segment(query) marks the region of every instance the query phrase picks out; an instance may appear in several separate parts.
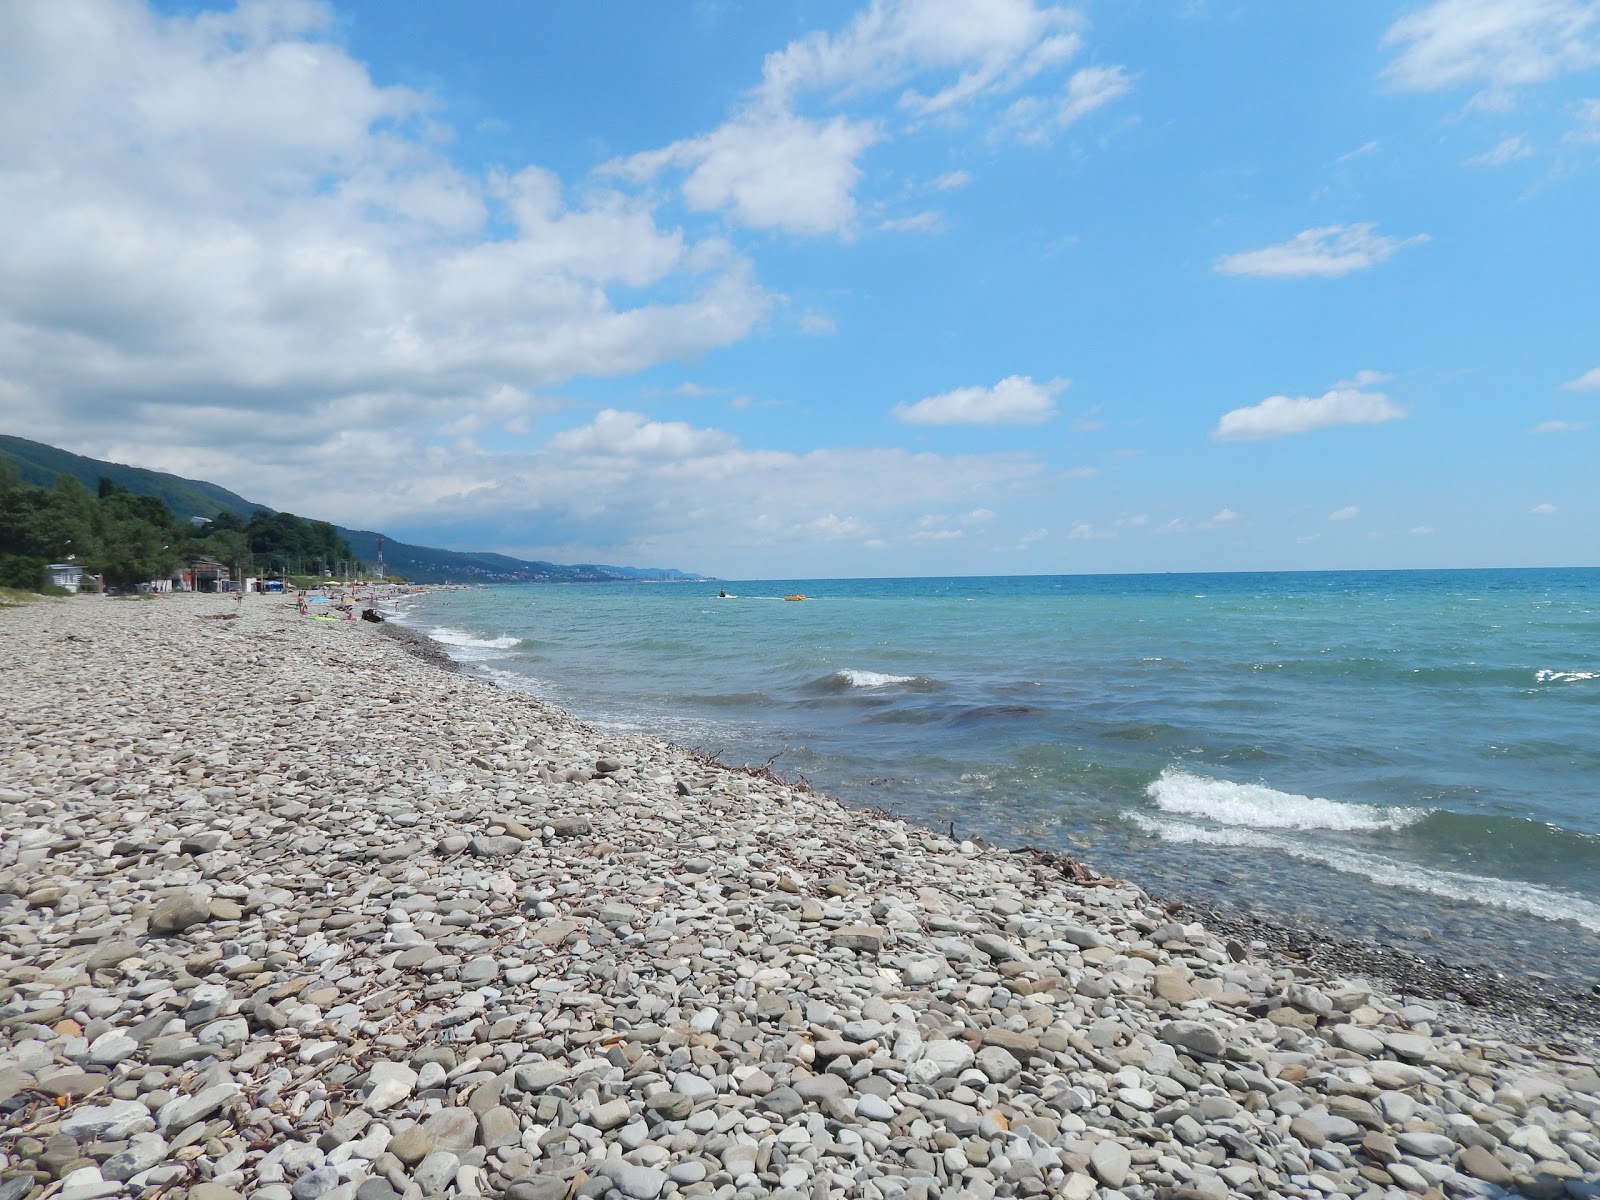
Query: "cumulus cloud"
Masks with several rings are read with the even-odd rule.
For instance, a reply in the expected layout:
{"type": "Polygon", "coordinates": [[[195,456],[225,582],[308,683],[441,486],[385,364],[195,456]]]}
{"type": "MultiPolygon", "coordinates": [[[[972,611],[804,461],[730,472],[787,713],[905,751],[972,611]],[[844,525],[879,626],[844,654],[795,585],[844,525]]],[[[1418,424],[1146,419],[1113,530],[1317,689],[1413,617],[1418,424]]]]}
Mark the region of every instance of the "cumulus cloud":
{"type": "Polygon", "coordinates": [[[0,5],[0,111],[28,117],[0,122],[0,226],[28,235],[0,237],[0,357],[6,381],[0,417],[47,440],[93,432],[101,448],[142,443],[150,455],[173,452],[191,474],[196,460],[182,447],[251,441],[263,462],[296,458],[310,471],[319,452],[384,440],[429,421],[446,401],[455,420],[513,421],[533,410],[538,389],[578,374],[621,375],[741,340],[765,317],[771,301],[727,244],[660,227],[647,203],[600,188],[575,204],[555,175],[537,166],[484,175],[462,171],[443,154],[447,136],[424,93],[379,85],[331,39],[329,10],[317,3],[252,4],[190,16],[158,17],[130,0],[60,0],[44,5],[0,5]]]}
{"type": "Polygon", "coordinates": [[[992,388],[968,387],[925,398],[912,404],[900,403],[891,412],[904,423],[926,425],[984,425],[1041,424],[1057,415],[1053,398],[1069,385],[1066,379],[1055,379],[1043,384],[1035,383],[1031,377],[1016,375],[1003,379],[992,388]]]}
{"type": "Polygon", "coordinates": [[[1360,506],[1350,505],[1338,509],[1329,514],[1329,521],[1339,522],[1353,519],[1360,514],[1360,506]]]}
{"type": "Polygon", "coordinates": [[[1566,389],[1578,391],[1589,391],[1600,390],[1600,366],[1591,369],[1574,379],[1567,382],[1563,385],[1566,389]]]}
{"type": "Polygon", "coordinates": [[[1376,222],[1320,227],[1304,231],[1285,242],[1259,249],[1225,256],[1217,261],[1217,273],[1263,278],[1339,277],[1384,263],[1403,247],[1428,242],[1428,235],[1422,234],[1402,239],[1375,234],[1376,222]]]}
{"type": "Polygon", "coordinates": [[[1310,432],[1345,425],[1382,423],[1403,418],[1408,414],[1382,393],[1360,390],[1383,378],[1375,373],[1363,372],[1356,380],[1343,382],[1319,397],[1300,397],[1272,396],[1258,404],[1229,411],[1222,416],[1212,436],[1217,441],[1249,441],[1310,432]]]}
{"type": "MultiPolygon", "coordinates": [[[[958,455],[919,454],[897,449],[829,448],[800,453],[749,447],[728,431],[609,408],[524,453],[486,452],[469,443],[424,448],[403,438],[365,436],[345,443],[317,465],[327,475],[318,491],[318,504],[352,522],[410,522],[420,540],[459,540],[460,530],[505,529],[493,543],[508,553],[550,558],[563,546],[571,559],[592,560],[594,547],[665,546],[685,566],[705,566],[734,555],[780,554],[789,563],[805,548],[888,541],[894,530],[915,524],[916,515],[955,500],[973,507],[949,528],[977,528],[984,523],[982,501],[1029,486],[1043,471],[1035,457],[1016,454],[958,455]],[[338,471],[338,453],[364,456],[382,466],[380,480],[338,471]],[[538,530],[538,542],[528,542],[529,528],[538,530]]],[[[223,450],[214,461],[224,474],[235,461],[223,450]]]]}
{"type": "Polygon", "coordinates": [[[609,171],[637,181],[651,179],[669,167],[686,170],[681,192],[692,209],[704,212],[725,210],[751,229],[776,229],[799,234],[849,234],[856,216],[854,189],[863,172],[856,160],[882,136],[873,123],[837,117],[817,121],[780,109],[755,108],[701,137],[681,140],[659,150],[640,153],[610,166],[609,171]]]}
{"type": "MultiPolygon", "coordinates": [[[[966,114],[977,105],[1013,94],[1037,78],[1061,68],[1083,48],[1082,19],[1074,10],[1033,0],[875,0],[841,31],[813,31],[765,57],[760,84],[744,97],[732,117],[715,131],[609,163],[607,171],[640,182],[669,171],[681,171],[683,198],[695,210],[726,212],[743,225],[806,235],[853,235],[858,206],[855,195],[866,151],[914,124],[966,114]],[[872,117],[844,115],[877,101],[872,117]],[[892,110],[883,107],[883,94],[899,90],[892,110]],[[808,113],[819,104],[834,110],[830,116],[808,113]]],[[[1065,98],[1046,106],[1050,121],[1063,125],[1115,97],[1128,87],[1120,68],[1085,68],[1068,80],[1065,98]]],[[[964,185],[971,176],[955,170],[934,180],[935,191],[964,185]]]]}
{"type": "Polygon", "coordinates": [[[1483,86],[1492,98],[1518,87],[1539,83],[1600,63],[1600,8],[1590,0],[1438,0],[1395,21],[1386,32],[1382,44],[1399,52],[1384,76],[1404,90],[1430,91],[1463,86],[1483,86]]]}

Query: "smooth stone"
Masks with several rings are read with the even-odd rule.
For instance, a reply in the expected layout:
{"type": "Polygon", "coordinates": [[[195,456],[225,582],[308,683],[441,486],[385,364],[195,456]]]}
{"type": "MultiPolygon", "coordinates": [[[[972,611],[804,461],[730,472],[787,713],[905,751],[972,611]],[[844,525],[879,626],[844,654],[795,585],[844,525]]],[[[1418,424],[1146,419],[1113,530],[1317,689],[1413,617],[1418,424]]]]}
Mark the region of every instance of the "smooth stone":
{"type": "Polygon", "coordinates": [[[130,1100],[112,1100],[104,1104],[79,1109],[66,1116],[61,1122],[59,1128],[62,1133],[82,1143],[99,1140],[121,1141],[134,1134],[155,1129],[155,1122],[148,1108],[142,1103],[130,1100]]]}
{"type": "Polygon", "coordinates": [[[506,1191],[507,1200],[564,1200],[568,1190],[568,1182],[561,1177],[549,1175],[527,1175],[510,1184],[506,1191]]]}
{"type": "Polygon", "coordinates": [[[1504,1188],[1510,1187],[1514,1180],[1514,1173],[1488,1150],[1478,1146],[1468,1146],[1461,1151],[1457,1158],[1457,1165],[1463,1172],[1487,1183],[1504,1188]]]}
{"type": "Polygon", "coordinates": [[[1399,1148],[1405,1152],[1426,1158],[1445,1158],[1454,1154],[1458,1148],[1457,1143],[1449,1137],[1441,1134],[1418,1131],[1402,1131],[1395,1135],[1395,1140],[1399,1148]]]}
{"type": "Polygon", "coordinates": [[[1131,1165],[1130,1151],[1118,1141],[1106,1140],[1097,1143],[1091,1152],[1089,1164],[1094,1174],[1106,1188],[1120,1189],[1126,1182],[1131,1165]]]}
{"type": "Polygon", "coordinates": [[[453,1152],[446,1150],[434,1150],[415,1169],[412,1176],[413,1181],[422,1191],[424,1195],[440,1195],[454,1181],[461,1164],[460,1158],[453,1152]]]}
{"type": "Polygon", "coordinates": [[[668,1183],[670,1178],[666,1173],[652,1168],[626,1163],[608,1163],[603,1166],[612,1183],[623,1195],[633,1200],[656,1200],[668,1183]]]}
{"type": "Polygon", "coordinates": [[[518,1144],[521,1137],[521,1126],[517,1115],[504,1106],[496,1106],[485,1111],[479,1119],[479,1144],[491,1152],[501,1147],[518,1144]]]}
{"type": "Polygon", "coordinates": [[[159,902],[152,911],[149,920],[149,928],[156,933],[179,933],[210,920],[210,899],[184,895],[168,898],[159,902]]]}
{"type": "Polygon", "coordinates": [[[590,1110],[585,1118],[586,1123],[603,1132],[608,1132],[627,1123],[631,1114],[628,1102],[624,1099],[616,1099],[600,1105],[590,1110]]]}
{"type": "Polygon", "coordinates": [[[413,1125],[395,1135],[389,1140],[386,1151],[407,1166],[414,1166],[425,1158],[435,1148],[433,1137],[420,1125],[413,1125]]]}
{"type": "Polygon", "coordinates": [[[424,1122],[423,1128],[433,1140],[436,1150],[455,1152],[470,1150],[476,1142],[478,1131],[478,1116],[468,1108],[445,1108],[436,1113],[424,1122]]]}
{"type": "Polygon", "coordinates": [[[1165,1023],[1160,1030],[1160,1038],[1169,1044],[1206,1058],[1221,1058],[1227,1047],[1221,1034],[1212,1026],[1195,1021],[1180,1020],[1165,1023]]]}
{"type": "MultiPolygon", "coordinates": [[[[833,1073],[801,1077],[793,1081],[791,1090],[805,1102],[818,1102],[842,1098],[848,1094],[850,1090],[847,1080],[833,1073]]],[[[776,1092],[763,1099],[769,1102],[776,1092]]]]}
{"type": "Polygon", "coordinates": [[[412,1093],[418,1079],[417,1072],[402,1064],[391,1062],[378,1062],[369,1069],[367,1081],[362,1090],[363,1104],[373,1112],[381,1112],[407,1099],[412,1093]]]}
{"type": "Polygon", "coordinates": [[[339,1185],[341,1176],[336,1167],[324,1165],[304,1174],[294,1181],[290,1189],[293,1200],[318,1200],[339,1185]]]}

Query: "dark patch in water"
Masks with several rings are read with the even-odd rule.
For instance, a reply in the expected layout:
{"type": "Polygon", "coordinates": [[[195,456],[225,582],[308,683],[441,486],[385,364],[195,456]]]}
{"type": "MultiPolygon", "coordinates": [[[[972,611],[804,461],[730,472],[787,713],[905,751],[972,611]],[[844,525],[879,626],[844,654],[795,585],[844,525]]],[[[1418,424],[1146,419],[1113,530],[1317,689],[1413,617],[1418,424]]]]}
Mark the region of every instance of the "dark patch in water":
{"type": "Polygon", "coordinates": [[[977,723],[985,721],[1020,718],[1034,715],[1043,711],[1038,707],[1026,705],[986,705],[965,710],[949,718],[949,723],[957,726],[977,723]]]}

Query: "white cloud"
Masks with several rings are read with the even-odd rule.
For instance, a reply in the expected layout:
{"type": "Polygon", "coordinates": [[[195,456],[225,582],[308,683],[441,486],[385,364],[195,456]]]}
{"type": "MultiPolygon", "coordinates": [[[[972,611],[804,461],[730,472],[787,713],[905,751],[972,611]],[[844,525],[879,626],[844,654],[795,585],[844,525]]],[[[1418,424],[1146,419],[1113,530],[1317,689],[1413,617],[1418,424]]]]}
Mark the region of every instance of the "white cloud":
{"type": "Polygon", "coordinates": [[[1587,391],[1600,390],[1600,366],[1589,370],[1578,377],[1565,383],[1563,387],[1570,390],[1581,391],[1587,391]]]}
{"type": "Polygon", "coordinates": [[[1516,87],[1545,82],[1567,72],[1585,69],[1600,62],[1600,8],[1590,0],[1436,0],[1394,22],[1383,37],[1384,46],[1398,48],[1398,56],[1384,74],[1403,90],[1429,91],[1462,86],[1487,87],[1491,101],[1516,87]]]}
{"type": "Polygon", "coordinates": [[[641,153],[607,166],[607,171],[641,182],[671,167],[688,171],[681,188],[686,202],[696,211],[728,211],[746,227],[812,235],[851,233],[856,213],[854,190],[862,172],[857,159],[882,136],[874,124],[837,117],[825,121],[813,120],[780,110],[754,108],[708,134],[676,142],[663,149],[641,153]]]}
{"type": "Polygon", "coordinates": [[[1334,164],[1340,164],[1373,154],[1380,148],[1380,143],[1376,140],[1369,140],[1356,148],[1339,156],[1334,160],[1334,164]]]}
{"type": "Polygon", "coordinates": [[[1465,165],[1496,168],[1514,161],[1530,157],[1535,153],[1533,148],[1521,135],[1504,138],[1488,151],[1465,160],[1465,165]]]}
{"type": "Polygon", "coordinates": [[[1238,513],[1233,510],[1228,508],[1224,508],[1214,515],[1205,524],[1215,526],[1230,523],[1238,519],[1238,513]]]}
{"type": "Polygon", "coordinates": [[[842,518],[830,512],[809,522],[808,528],[827,541],[853,540],[867,536],[871,531],[865,523],[853,516],[842,518]]]}
{"type": "Polygon", "coordinates": [[[679,459],[704,456],[731,449],[738,441],[733,435],[715,430],[696,429],[685,422],[656,422],[636,413],[605,408],[588,425],[555,435],[546,443],[552,452],[577,458],[613,459],[626,457],[645,459],[679,459]]]}
{"type": "MultiPolygon", "coordinates": [[[[539,545],[505,548],[507,552],[552,558],[548,548],[565,544],[601,546],[642,539],[674,545],[686,565],[770,548],[772,553],[885,536],[883,530],[916,523],[916,515],[956,501],[969,515],[950,524],[977,528],[982,501],[1022,488],[1041,475],[1041,464],[1031,456],[1015,454],[959,455],[919,454],[897,449],[824,449],[801,453],[747,447],[728,431],[609,408],[525,453],[488,453],[469,445],[426,448],[396,437],[349,442],[308,469],[326,475],[317,492],[320,509],[345,523],[421,521],[440,531],[472,527],[485,520],[538,530],[539,545]],[[339,455],[364,455],[380,468],[379,480],[338,470],[339,455]]],[[[225,478],[235,461],[222,453],[216,460],[225,478]]]]}
{"type": "Polygon", "coordinates": [[[1566,143],[1580,145],[1588,145],[1600,143],[1600,99],[1588,98],[1576,103],[1573,107],[1575,118],[1575,126],[1561,139],[1566,143]]]}
{"type": "Polygon", "coordinates": [[[801,332],[808,335],[817,336],[831,334],[837,331],[836,322],[831,318],[823,314],[807,313],[800,318],[799,325],[801,332]]]}
{"type": "Polygon", "coordinates": [[[1100,469],[1093,466],[1081,466],[1061,471],[1060,478],[1067,480],[1077,480],[1093,478],[1101,474],[1100,469]]]}
{"type": "MultiPolygon", "coordinates": [[[[318,451],[433,423],[445,401],[455,421],[516,420],[535,390],[574,375],[622,375],[741,340],[764,318],[771,301],[727,244],[659,227],[648,203],[598,188],[574,203],[553,174],[535,166],[484,176],[460,170],[443,155],[449,137],[424,93],[380,86],[328,36],[333,18],[320,3],[245,4],[234,10],[159,18],[128,0],[54,0],[48,5],[0,5],[0,112],[28,116],[0,122],[0,226],[29,233],[0,239],[0,358],[12,387],[0,401],[0,419],[48,440],[93,433],[104,444],[142,444],[153,453],[200,444],[254,445],[261,461],[316,461],[318,451]]],[[[180,452],[178,466],[193,475],[195,456],[180,452]]]]}
{"type": "Polygon", "coordinates": [[[1117,535],[1114,530],[1098,530],[1088,522],[1079,521],[1072,524],[1068,532],[1067,537],[1072,540],[1101,540],[1113,538],[1117,535]]]}
{"type": "Polygon", "coordinates": [[[1557,434],[1577,432],[1585,428],[1587,423],[1561,420],[1549,420],[1540,423],[1533,427],[1531,432],[1535,434],[1557,434]]]}
{"type": "Polygon", "coordinates": [[[1035,143],[1045,142],[1054,134],[1080,120],[1096,110],[1126,94],[1133,87],[1133,81],[1122,66],[1081,68],[1071,76],[1062,94],[1052,99],[1025,97],[1015,102],[1007,112],[1007,118],[1022,140],[1035,143]]]}
{"type": "MultiPolygon", "coordinates": [[[[861,160],[868,148],[901,132],[905,121],[951,120],[984,101],[1011,94],[1040,75],[1059,69],[1082,49],[1082,18],[1072,9],[1031,0],[874,0],[841,32],[815,31],[766,56],[760,84],[745,96],[735,116],[712,132],[607,164],[606,172],[643,182],[670,170],[683,171],[683,199],[698,212],[725,212],[745,226],[800,234],[852,236],[857,209],[855,191],[863,173],[861,160]],[[872,118],[807,115],[806,104],[823,103],[839,110],[876,99],[879,112],[872,118]],[[881,94],[898,88],[899,123],[882,107],[881,94]]],[[[1072,77],[1049,119],[1064,124],[1127,89],[1119,68],[1086,68],[1072,77]]],[[[934,181],[935,190],[965,185],[970,175],[954,170],[934,181]]]]}
{"type": "Polygon", "coordinates": [[[814,32],[767,56],[760,93],[762,101],[787,106],[808,90],[844,93],[885,90],[934,72],[956,76],[929,95],[908,87],[900,97],[900,107],[920,116],[950,111],[985,95],[1007,91],[1079,52],[1081,19],[1074,11],[1055,5],[1040,6],[1033,0],[875,0],[841,33],[814,32]]]}
{"type": "Polygon", "coordinates": [[[1542,503],[1532,507],[1529,511],[1531,515],[1554,515],[1558,510],[1557,506],[1549,503],[1542,503]]]}
{"type": "Polygon", "coordinates": [[[1350,505],[1336,510],[1329,514],[1328,520],[1336,522],[1348,521],[1360,515],[1360,506],[1350,505]]]}
{"type": "Polygon", "coordinates": [[[1217,441],[1249,441],[1302,433],[1351,424],[1375,424],[1403,418],[1408,414],[1381,393],[1360,391],[1358,387],[1383,378],[1375,373],[1362,372],[1357,381],[1340,383],[1320,397],[1300,397],[1272,396],[1256,405],[1232,410],[1223,415],[1212,436],[1217,441]]]}
{"type": "Polygon", "coordinates": [[[932,188],[937,191],[944,191],[962,188],[967,186],[972,182],[973,176],[967,170],[954,170],[940,175],[933,181],[932,188]]]}
{"type": "Polygon", "coordinates": [[[944,226],[942,214],[935,211],[925,211],[908,217],[885,220],[879,226],[881,230],[892,232],[933,233],[943,232],[944,226]]]}
{"type": "Polygon", "coordinates": [[[969,387],[926,398],[911,404],[900,403],[891,412],[904,423],[928,425],[979,425],[1040,424],[1058,415],[1053,398],[1069,385],[1066,379],[1055,379],[1043,384],[1036,384],[1031,377],[1014,375],[1003,379],[992,388],[969,387]]]}
{"type": "Polygon", "coordinates": [[[1256,250],[1232,254],[1219,259],[1214,269],[1224,275],[1241,275],[1262,278],[1339,277],[1383,263],[1404,247],[1429,241],[1425,233],[1402,239],[1375,234],[1376,223],[1369,222],[1313,228],[1302,232],[1286,242],[1256,250]]]}
{"type": "Polygon", "coordinates": [[[1428,526],[1418,526],[1409,530],[1409,534],[1417,536],[1424,536],[1433,534],[1433,528],[1428,526]]]}

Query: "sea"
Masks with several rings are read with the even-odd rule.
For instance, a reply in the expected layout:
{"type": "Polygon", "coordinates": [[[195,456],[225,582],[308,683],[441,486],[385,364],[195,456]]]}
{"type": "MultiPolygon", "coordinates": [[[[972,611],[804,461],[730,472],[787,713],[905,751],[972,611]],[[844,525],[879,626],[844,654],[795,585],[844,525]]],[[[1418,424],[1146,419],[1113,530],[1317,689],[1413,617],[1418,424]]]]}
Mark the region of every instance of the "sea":
{"type": "Polygon", "coordinates": [[[730,581],[481,587],[404,597],[395,615],[432,636],[468,669],[550,701],[599,729],[649,734],[733,764],[764,765],[858,807],[882,809],[960,837],[1061,851],[1160,895],[1517,978],[1566,994],[1600,986],[1600,568],[730,581]]]}

